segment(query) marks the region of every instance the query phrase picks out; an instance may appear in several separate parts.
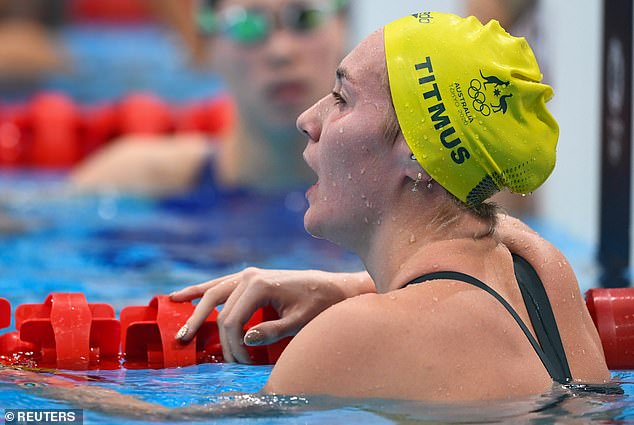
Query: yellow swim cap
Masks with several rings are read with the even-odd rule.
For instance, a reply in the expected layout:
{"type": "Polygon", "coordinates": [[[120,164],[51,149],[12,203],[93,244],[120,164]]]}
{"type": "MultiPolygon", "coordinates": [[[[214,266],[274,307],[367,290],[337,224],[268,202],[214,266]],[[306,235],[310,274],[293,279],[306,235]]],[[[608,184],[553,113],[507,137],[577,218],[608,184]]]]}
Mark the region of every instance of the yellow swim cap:
{"type": "Polygon", "coordinates": [[[511,37],[494,19],[484,26],[474,17],[464,19],[455,15],[433,12],[424,12],[402,18],[385,26],[384,35],[387,66],[392,97],[398,120],[406,141],[419,162],[430,176],[467,205],[477,205],[504,187],[518,193],[529,193],[541,185],[552,172],[555,162],[555,151],[559,130],[557,124],[544,105],[553,95],[552,87],[541,83],[541,74],[532,51],[524,38],[511,37]]]}

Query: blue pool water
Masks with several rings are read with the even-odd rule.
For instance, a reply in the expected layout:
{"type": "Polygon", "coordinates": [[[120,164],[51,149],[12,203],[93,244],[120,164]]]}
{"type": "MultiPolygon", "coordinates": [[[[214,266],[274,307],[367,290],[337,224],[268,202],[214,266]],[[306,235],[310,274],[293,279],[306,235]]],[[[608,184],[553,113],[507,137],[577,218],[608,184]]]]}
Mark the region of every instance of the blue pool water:
{"type": "MultiPolygon", "coordinates": [[[[159,204],[146,200],[121,197],[114,193],[80,197],[66,194],[61,174],[5,173],[0,176],[0,211],[17,222],[17,229],[0,236],[0,294],[14,304],[42,302],[49,292],[69,291],[85,293],[89,302],[109,302],[118,311],[126,305],[145,305],[154,295],[239,270],[247,265],[282,268],[321,268],[335,271],[358,270],[361,266],[355,257],[325,242],[312,239],[303,231],[301,219],[304,203],[301,192],[267,200],[238,195],[204,203],[185,199],[159,204]]],[[[623,382],[626,396],[573,396],[561,400],[557,392],[534,398],[481,405],[446,406],[378,400],[334,402],[326,400],[264,400],[284,411],[267,415],[224,419],[220,423],[241,424],[313,423],[328,424],[366,423],[371,424],[416,423],[476,423],[509,422],[520,423],[578,419],[582,422],[618,423],[634,422],[634,373],[617,371],[614,378],[623,382]]],[[[236,403],[220,395],[232,391],[252,393],[261,388],[272,367],[223,364],[205,364],[177,369],[150,370],[62,371],[66,376],[72,375],[90,385],[98,385],[170,407],[180,407],[192,404],[236,403]]],[[[62,408],[68,405],[25,390],[9,380],[0,378],[0,408],[62,408]]],[[[589,251],[551,229],[552,236],[582,269],[589,251]]],[[[86,424],[122,423],[122,418],[86,410],[84,420],[86,424]]],[[[144,423],[137,420],[123,420],[132,423],[144,423]]]]}

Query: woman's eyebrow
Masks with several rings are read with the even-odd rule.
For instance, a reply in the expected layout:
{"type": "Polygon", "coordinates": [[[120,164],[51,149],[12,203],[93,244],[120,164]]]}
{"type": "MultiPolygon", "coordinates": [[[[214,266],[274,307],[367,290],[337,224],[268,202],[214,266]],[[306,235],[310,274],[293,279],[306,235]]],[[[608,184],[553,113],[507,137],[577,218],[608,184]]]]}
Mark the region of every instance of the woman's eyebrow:
{"type": "Polygon", "coordinates": [[[341,66],[337,68],[336,72],[336,76],[337,80],[341,81],[345,79],[349,81],[350,82],[355,82],[351,79],[349,71],[345,68],[341,66]]]}

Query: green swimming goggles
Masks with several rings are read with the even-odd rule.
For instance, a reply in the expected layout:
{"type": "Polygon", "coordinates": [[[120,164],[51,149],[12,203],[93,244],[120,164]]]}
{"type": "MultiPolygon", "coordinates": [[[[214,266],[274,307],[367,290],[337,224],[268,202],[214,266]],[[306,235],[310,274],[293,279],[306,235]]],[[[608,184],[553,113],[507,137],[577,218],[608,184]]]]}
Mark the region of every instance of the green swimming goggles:
{"type": "Polygon", "coordinates": [[[320,1],[315,0],[311,1],[298,1],[289,3],[284,6],[276,13],[261,8],[253,7],[231,6],[219,12],[214,11],[208,1],[202,1],[199,7],[197,18],[198,28],[203,35],[213,35],[219,33],[236,42],[247,45],[260,43],[266,39],[276,27],[290,30],[296,33],[308,33],[320,27],[327,19],[340,11],[347,6],[348,0],[338,0],[320,1]]]}

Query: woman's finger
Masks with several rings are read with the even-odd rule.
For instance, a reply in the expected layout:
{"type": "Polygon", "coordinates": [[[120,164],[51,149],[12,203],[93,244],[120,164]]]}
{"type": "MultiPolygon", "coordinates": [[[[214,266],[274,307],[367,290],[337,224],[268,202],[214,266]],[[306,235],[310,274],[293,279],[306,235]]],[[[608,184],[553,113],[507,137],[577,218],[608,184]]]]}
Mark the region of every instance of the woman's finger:
{"type": "Polygon", "coordinates": [[[276,320],[266,321],[254,326],[247,331],[243,339],[245,345],[249,346],[270,345],[286,337],[296,335],[305,323],[301,322],[299,315],[289,315],[276,320]]]}
{"type": "Polygon", "coordinates": [[[224,285],[221,283],[210,289],[205,292],[200,301],[196,306],[192,314],[185,324],[179,331],[175,337],[184,342],[191,340],[213,310],[219,305],[225,302],[233,290],[235,286],[230,284],[224,285]]]}
{"type": "Polygon", "coordinates": [[[168,295],[172,301],[179,302],[188,301],[202,297],[206,291],[223,282],[228,281],[230,282],[237,279],[238,272],[234,274],[225,276],[198,284],[189,286],[171,293],[168,295]]]}
{"type": "Polygon", "coordinates": [[[236,311],[235,306],[239,305],[239,301],[246,296],[248,299],[250,290],[246,289],[250,286],[244,283],[240,285],[230,294],[218,316],[219,335],[225,361],[232,362],[237,362],[247,364],[251,363],[250,357],[242,341],[244,333],[244,325],[250,316],[250,314],[246,320],[242,320],[243,315],[236,311]]]}

